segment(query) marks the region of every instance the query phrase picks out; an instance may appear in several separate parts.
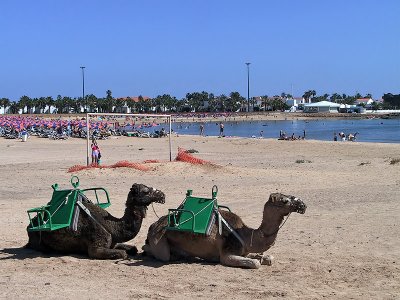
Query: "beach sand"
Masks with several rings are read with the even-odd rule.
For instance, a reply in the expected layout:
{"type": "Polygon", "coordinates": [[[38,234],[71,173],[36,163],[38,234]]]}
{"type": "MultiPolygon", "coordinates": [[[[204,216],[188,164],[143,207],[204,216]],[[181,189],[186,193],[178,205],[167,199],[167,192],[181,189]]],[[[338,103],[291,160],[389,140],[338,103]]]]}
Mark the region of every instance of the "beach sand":
{"type": "MultiPolygon", "coordinates": [[[[179,136],[172,139],[173,158],[177,153],[178,146],[199,151],[195,156],[212,162],[219,166],[196,165],[180,162],[169,162],[168,139],[113,138],[99,142],[103,164],[111,164],[121,160],[139,162],[149,159],[159,159],[161,163],[151,164],[152,170],[146,172],[133,169],[96,169],[77,172],[82,187],[104,186],[110,193],[112,204],[108,210],[117,217],[122,216],[127,195],[131,185],[137,181],[166,192],[166,205],[157,204],[153,207],[159,216],[166,214],[168,208],[176,208],[184,198],[187,189],[193,189],[193,195],[210,197],[212,186],[217,184],[219,204],[227,205],[251,227],[258,227],[261,221],[263,205],[271,193],[277,191],[301,197],[309,207],[304,215],[292,214],[279,233],[275,245],[267,252],[275,257],[274,265],[254,270],[237,269],[199,261],[191,262],[182,261],[166,264],[138,256],[127,260],[109,261],[91,260],[86,257],[75,255],[48,256],[23,247],[27,242],[28,209],[46,204],[51,198],[51,185],[57,183],[62,187],[68,187],[71,174],[66,172],[70,166],[86,163],[86,145],[83,139],[57,141],[32,137],[26,143],[15,140],[0,139],[0,299],[7,299],[122,299],[126,298],[139,299],[261,299],[276,298],[301,299],[400,299],[400,163],[390,165],[391,159],[400,158],[400,145],[364,143],[305,141],[280,141],[269,139],[236,139],[209,137],[179,136]]],[[[131,243],[141,247],[144,243],[149,225],[158,219],[150,206],[139,235],[131,243]]]]}

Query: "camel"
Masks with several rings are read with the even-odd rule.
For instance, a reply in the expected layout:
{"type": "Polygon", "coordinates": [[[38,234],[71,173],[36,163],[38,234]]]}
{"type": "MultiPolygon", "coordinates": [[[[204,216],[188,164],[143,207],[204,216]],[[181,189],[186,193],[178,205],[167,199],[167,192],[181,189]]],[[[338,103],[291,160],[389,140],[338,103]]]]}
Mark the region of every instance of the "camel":
{"type": "Polygon", "coordinates": [[[87,200],[82,203],[89,211],[93,218],[89,217],[87,213],[81,211],[79,215],[76,232],[69,228],[62,228],[58,230],[50,231],[28,231],[29,240],[26,247],[44,252],[52,252],[84,254],[88,255],[91,259],[125,259],[129,255],[136,255],[138,251],[136,247],[121,243],[134,239],[141,227],[143,218],[146,216],[147,206],[154,202],[159,203],[165,203],[165,196],[163,192],[137,183],[133,184],[127,197],[125,212],[122,218],[117,218],[113,216],[105,210],[87,200]]]}
{"type": "Polygon", "coordinates": [[[228,224],[222,226],[222,234],[219,233],[218,222],[216,220],[209,236],[185,231],[165,230],[168,223],[168,216],[164,216],[150,226],[147,237],[146,243],[142,248],[145,255],[149,255],[164,262],[185,258],[199,258],[211,262],[219,262],[225,266],[255,269],[260,268],[261,265],[271,265],[273,257],[264,253],[273,245],[285,216],[293,212],[304,214],[306,210],[306,206],[303,201],[293,196],[276,193],[272,193],[264,206],[263,217],[262,222],[258,229],[253,229],[246,226],[239,216],[229,211],[219,209],[219,212],[228,224]],[[229,226],[233,230],[228,230],[229,226]]]}

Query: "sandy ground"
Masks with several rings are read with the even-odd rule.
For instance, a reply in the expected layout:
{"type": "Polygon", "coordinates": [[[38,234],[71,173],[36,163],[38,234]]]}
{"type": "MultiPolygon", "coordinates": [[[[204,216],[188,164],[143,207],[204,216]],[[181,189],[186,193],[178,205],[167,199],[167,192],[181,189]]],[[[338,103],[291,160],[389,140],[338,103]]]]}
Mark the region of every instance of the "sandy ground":
{"type": "MultiPolygon", "coordinates": [[[[111,261],[92,260],[82,256],[49,256],[23,248],[27,241],[26,227],[28,220],[26,209],[46,204],[51,198],[51,185],[57,182],[63,187],[68,187],[71,174],[66,170],[73,165],[86,163],[85,140],[56,141],[31,137],[26,143],[14,140],[0,139],[0,299],[100,299],[104,298],[161,299],[261,299],[276,298],[299,299],[400,299],[400,164],[390,164],[391,159],[400,157],[400,145],[363,143],[306,141],[288,141],[179,136],[173,139],[173,158],[178,146],[199,151],[198,157],[214,162],[221,167],[196,166],[180,162],[168,162],[168,139],[115,138],[100,142],[104,164],[125,160],[140,162],[146,159],[160,159],[166,162],[151,165],[155,168],[146,172],[126,168],[82,171],[78,173],[82,187],[104,186],[110,192],[112,205],[108,210],[116,216],[122,216],[127,194],[132,183],[139,182],[161,189],[167,196],[167,204],[154,206],[158,215],[166,214],[168,208],[176,208],[183,199],[187,189],[194,189],[194,195],[209,197],[214,183],[219,187],[219,203],[227,205],[250,226],[258,227],[261,221],[262,207],[271,192],[279,191],[301,197],[309,208],[305,215],[293,214],[279,233],[276,243],[268,252],[277,259],[271,267],[263,266],[257,270],[236,269],[203,262],[181,262],[166,264],[138,256],[127,260],[111,261]]],[[[157,219],[151,207],[138,236],[131,242],[139,247],[143,245],[149,225],[157,219]]]]}

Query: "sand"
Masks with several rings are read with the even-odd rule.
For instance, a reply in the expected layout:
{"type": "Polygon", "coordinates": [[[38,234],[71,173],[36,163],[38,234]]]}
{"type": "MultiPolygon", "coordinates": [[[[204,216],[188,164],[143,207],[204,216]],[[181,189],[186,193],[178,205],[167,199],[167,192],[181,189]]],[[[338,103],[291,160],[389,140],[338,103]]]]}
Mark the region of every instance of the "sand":
{"type": "MultiPolygon", "coordinates": [[[[46,204],[51,198],[51,185],[57,182],[62,187],[68,187],[71,174],[67,173],[68,167],[86,162],[85,140],[75,139],[57,141],[32,137],[26,143],[15,140],[0,139],[0,299],[99,299],[106,298],[127,299],[261,299],[276,298],[301,299],[400,299],[400,163],[390,164],[391,159],[400,158],[400,145],[350,142],[288,141],[181,136],[173,138],[173,158],[176,154],[178,146],[199,151],[195,156],[214,162],[219,167],[192,165],[181,162],[168,162],[168,139],[114,138],[99,142],[102,151],[104,164],[111,164],[120,160],[141,161],[157,158],[163,162],[152,164],[153,170],[145,172],[127,168],[86,170],[77,173],[82,187],[102,186],[108,189],[113,204],[108,210],[117,217],[122,216],[126,197],[131,185],[136,182],[152,186],[165,192],[167,199],[165,205],[157,204],[153,207],[159,216],[165,214],[168,208],[176,208],[183,199],[187,189],[193,189],[193,195],[209,197],[214,183],[219,187],[219,203],[227,205],[242,218],[247,225],[257,228],[261,221],[262,208],[270,193],[277,191],[294,195],[303,199],[309,207],[304,215],[293,214],[279,233],[276,244],[267,252],[275,257],[274,265],[254,270],[237,269],[198,261],[165,264],[138,256],[127,260],[109,261],[91,260],[84,256],[74,255],[51,256],[23,248],[27,241],[26,226],[28,222],[27,209],[46,204]]],[[[157,219],[151,207],[137,237],[128,243],[141,247],[144,243],[149,225],[157,219]]]]}

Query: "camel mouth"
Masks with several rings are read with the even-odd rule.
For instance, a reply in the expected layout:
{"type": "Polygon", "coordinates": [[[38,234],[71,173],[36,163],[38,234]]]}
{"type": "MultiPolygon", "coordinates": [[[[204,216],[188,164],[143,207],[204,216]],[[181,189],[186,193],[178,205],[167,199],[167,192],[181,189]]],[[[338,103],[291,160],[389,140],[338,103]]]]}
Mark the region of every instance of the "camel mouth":
{"type": "Polygon", "coordinates": [[[299,214],[304,214],[306,211],[307,207],[305,203],[300,199],[296,197],[293,197],[293,199],[291,199],[291,205],[293,208],[294,212],[301,213],[299,214]]]}
{"type": "Polygon", "coordinates": [[[155,197],[155,198],[154,202],[157,203],[164,204],[165,202],[165,195],[162,191],[156,190],[154,191],[155,197]]]}

